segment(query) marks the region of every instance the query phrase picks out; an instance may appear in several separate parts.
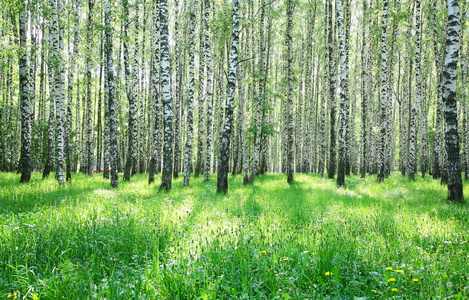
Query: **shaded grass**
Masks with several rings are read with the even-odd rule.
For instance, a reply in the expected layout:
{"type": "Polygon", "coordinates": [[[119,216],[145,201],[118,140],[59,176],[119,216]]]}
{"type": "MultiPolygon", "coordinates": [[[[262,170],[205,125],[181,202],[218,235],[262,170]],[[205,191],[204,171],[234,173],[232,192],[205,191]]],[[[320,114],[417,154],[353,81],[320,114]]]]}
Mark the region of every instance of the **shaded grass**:
{"type": "Polygon", "coordinates": [[[217,195],[215,174],[208,183],[201,178],[191,178],[191,187],[182,189],[182,176],[173,182],[172,192],[157,192],[159,184],[149,186],[145,175],[135,175],[130,182],[121,182],[118,190],[111,190],[109,182],[95,176],[74,175],[73,181],[60,188],[53,177],[44,180],[35,172],[30,185],[20,185],[17,174],[3,173],[0,179],[0,297],[17,293],[17,297],[50,299],[65,298],[85,299],[94,298],[120,299],[127,298],[156,299],[313,299],[358,297],[377,298],[395,298],[450,297],[464,299],[469,296],[469,268],[467,263],[469,248],[469,210],[467,205],[446,204],[446,188],[428,177],[411,182],[396,173],[379,185],[374,177],[361,178],[352,176],[346,179],[346,189],[337,189],[334,182],[315,175],[295,175],[295,184],[288,185],[283,174],[269,174],[258,177],[254,186],[243,186],[241,176],[230,177],[228,196],[217,195]]]}

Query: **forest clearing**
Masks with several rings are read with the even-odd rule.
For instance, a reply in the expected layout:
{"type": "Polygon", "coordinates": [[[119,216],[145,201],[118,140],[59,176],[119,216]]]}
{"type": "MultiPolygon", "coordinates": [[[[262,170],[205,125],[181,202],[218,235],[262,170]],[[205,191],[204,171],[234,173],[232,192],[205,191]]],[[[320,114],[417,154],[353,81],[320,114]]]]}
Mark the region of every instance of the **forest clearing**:
{"type": "Polygon", "coordinates": [[[275,174],[261,175],[254,186],[242,185],[242,175],[229,177],[230,193],[226,195],[216,194],[216,182],[194,178],[191,187],[183,189],[183,178],[176,179],[170,193],[158,191],[158,187],[147,183],[146,176],[136,175],[132,183],[124,183],[117,189],[110,189],[108,181],[79,174],[74,182],[59,186],[52,177],[44,181],[39,173],[34,173],[29,186],[18,183],[17,174],[0,174],[0,205],[2,217],[0,223],[0,272],[2,297],[18,291],[18,299],[95,299],[345,299],[356,296],[371,299],[407,298],[464,299],[469,296],[469,209],[467,205],[447,204],[445,200],[446,188],[429,177],[411,182],[395,172],[382,185],[373,178],[347,177],[346,188],[337,188],[334,181],[321,178],[317,175],[298,175],[294,184],[286,184],[286,175],[275,174]]]}

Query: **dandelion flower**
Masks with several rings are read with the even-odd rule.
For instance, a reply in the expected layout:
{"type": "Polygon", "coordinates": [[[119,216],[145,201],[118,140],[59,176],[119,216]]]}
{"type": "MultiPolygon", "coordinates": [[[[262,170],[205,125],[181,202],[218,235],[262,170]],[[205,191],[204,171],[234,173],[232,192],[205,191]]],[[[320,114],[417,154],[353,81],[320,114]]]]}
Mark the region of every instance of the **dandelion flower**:
{"type": "Polygon", "coordinates": [[[392,288],[391,291],[396,292],[400,291],[396,288],[392,288]]]}
{"type": "Polygon", "coordinates": [[[263,254],[266,255],[267,252],[265,250],[260,252],[263,254]]]}
{"type": "Polygon", "coordinates": [[[366,228],[365,226],[364,230],[368,230],[367,226],[366,228]]]}
{"type": "Polygon", "coordinates": [[[416,277],[415,279],[414,277],[413,282],[418,282],[419,281],[416,277]]]}
{"type": "Polygon", "coordinates": [[[287,258],[283,258],[282,261],[288,261],[290,259],[287,258]]]}
{"type": "Polygon", "coordinates": [[[179,255],[175,254],[174,253],[173,258],[177,258],[178,256],[179,255]]]}
{"type": "Polygon", "coordinates": [[[327,276],[331,276],[334,274],[331,272],[326,272],[325,275],[327,276]]]}
{"type": "Polygon", "coordinates": [[[375,290],[370,290],[374,293],[377,293],[377,291],[375,290]]]}
{"type": "Polygon", "coordinates": [[[462,254],[464,251],[463,250],[459,250],[459,254],[462,254]]]}
{"type": "Polygon", "coordinates": [[[387,233],[387,236],[390,236],[391,234],[392,233],[387,233]]]}
{"type": "Polygon", "coordinates": [[[396,273],[403,273],[403,270],[398,269],[397,271],[396,269],[396,273]]]}
{"type": "Polygon", "coordinates": [[[386,267],[387,272],[388,271],[392,271],[394,269],[391,267],[386,267]]]}
{"type": "Polygon", "coordinates": [[[16,298],[17,294],[18,296],[18,291],[14,292],[13,294],[9,294],[8,293],[7,298],[16,298]]]}
{"type": "Polygon", "coordinates": [[[395,278],[392,278],[388,279],[388,282],[394,282],[397,280],[395,278]]]}

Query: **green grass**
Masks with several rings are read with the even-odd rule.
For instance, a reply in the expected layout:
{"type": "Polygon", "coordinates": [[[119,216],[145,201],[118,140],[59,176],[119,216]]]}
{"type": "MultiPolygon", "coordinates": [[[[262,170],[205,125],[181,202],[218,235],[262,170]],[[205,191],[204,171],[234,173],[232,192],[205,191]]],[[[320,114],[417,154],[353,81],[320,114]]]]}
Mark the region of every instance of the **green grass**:
{"type": "Polygon", "coordinates": [[[136,175],[129,184],[121,182],[118,190],[112,190],[109,183],[97,176],[91,179],[83,175],[74,175],[72,182],[60,187],[52,176],[44,180],[35,172],[30,184],[19,184],[19,175],[3,173],[0,178],[0,297],[34,299],[242,299],[351,299],[358,297],[370,299],[397,298],[420,299],[425,297],[465,299],[469,297],[469,206],[446,203],[446,188],[428,177],[411,182],[396,173],[379,185],[374,177],[346,179],[347,189],[337,189],[334,182],[315,175],[295,175],[296,182],[289,186],[284,175],[271,174],[258,177],[254,186],[242,186],[242,176],[231,177],[229,195],[216,195],[216,176],[212,175],[210,182],[192,178],[190,188],[182,189],[182,176],[174,182],[171,192],[158,192],[160,177],[155,185],[148,185],[146,175],[136,175]]]}

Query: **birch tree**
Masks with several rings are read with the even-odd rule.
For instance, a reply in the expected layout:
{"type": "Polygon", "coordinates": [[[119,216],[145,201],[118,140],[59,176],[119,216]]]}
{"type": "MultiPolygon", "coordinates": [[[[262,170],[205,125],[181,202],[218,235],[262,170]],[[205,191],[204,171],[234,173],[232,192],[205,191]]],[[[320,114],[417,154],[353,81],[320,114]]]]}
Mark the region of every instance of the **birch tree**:
{"type": "Polygon", "coordinates": [[[111,188],[118,188],[118,168],[117,129],[117,119],[115,97],[114,71],[113,60],[113,53],[112,38],[113,34],[112,23],[112,14],[109,2],[109,0],[105,0],[105,29],[106,43],[105,52],[106,56],[105,62],[107,65],[107,79],[108,91],[107,104],[109,111],[109,154],[111,173],[111,188]]]}
{"type": "Polygon", "coordinates": [[[414,180],[416,171],[417,139],[417,119],[419,112],[420,103],[421,99],[421,73],[420,54],[421,32],[420,24],[421,22],[421,0],[416,0],[415,29],[416,27],[415,50],[415,66],[416,88],[416,93],[415,102],[412,108],[411,115],[410,127],[409,150],[408,170],[407,173],[409,179],[414,180]]]}
{"type": "Polygon", "coordinates": [[[448,179],[448,195],[447,200],[454,202],[464,202],[462,183],[459,150],[459,138],[457,112],[456,85],[456,79],[461,26],[460,21],[458,0],[447,0],[448,24],[446,42],[446,50],[443,76],[444,80],[443,95],[445,123],[445,136],[447,159],[446,164],[448,179]]]}
{"type": "Polygon", "coordinates": [[[191,171],[192,161],[192,154],[193,132],[193,116],[194,94],[194,80],[195,49],[196,15],[196,10],[198,5],[198,1],[196,0],[194,4],[192,5],[190,13],[190,38],[189,61],[189,80],[188,85],[189,95],[187,107],[187,134],[184,157],[184,178],[183,187],[189,187],[189,179],[191,171]]]}
{"type": "Polygon", "coordinates": [[[293,176],[294,161],[293,136],[294,127],[293,120],[293,47],[292,42],[293,21],[293,17],[294,5],[293,0],[287,0],[287,29],[286,34],[287,56],[287,71],[288,89],[287,120],[288,139],[287,150],[287,182],[292,183],[294,179],[293,176]]]}
{"type": "Polygon", "coordinates": [[[347,111],[348,101],[346,85],[347,78],[346,73],[346,51],[345,47],[344,24],[342,5],[342,0],[336,0],[336,7],[338,12],[338,16],[340,49],[340,93],[339,134],[338,170],[337,179],[337,184],[339,187],[344,186],[345,182],[346,157],[347,153],[347,140],[346,142],[347,137],[348,115],[347,111]]]}
{"type": "Polygon", "coordinates": [[[20,49],[21,49],[19,57],[19,84],[20,92],[21,114],[21,175],[20,182],[25,183],[29,183],[31,176],[31,108],[29,96],[29,86],[28,65],[26,44],[27,42],[27,10],[26,1],[21,5],[21,9],[19,15],[19,23],[20,49]]]}
{"type": "Polygon", "coordinates": [[[170,85],[170,71],[169,54],[168,31],[168,9],[167,0],[160,0],[160,12],[161,56],[160,60],[161,62],[161,86],[163,107],[164,119],[164,135],[163,158],[163,171],[161,184],[159,189],[168,191],[171,189],[172,177],[172,171],[173,139],[172,137],[173,133],[172,118],[173,120],[173,112],[170,85]]]}
{"type": "Polygon", "coordinates": [[[93,30],[93,9],[95,4],[94,0],[88,0],[88,12],[87,35],[87,49],[86,66],[87,88],[87,120],[86,124],[87,136],[86,150],[87,158],[87,171],[89,176],[93,176],[94,162],[93,132],[93,127],[92,94],[92,61],[91,54],[92,50],[93,30]]]}
{"type": "Polygon", "coordinates": [[[153,103],[153,148],[149,171],[149,184],[154,183],[154,175],[157,171],[157,164],[162,153],[160,152],[161,146],[159,138],[160,134],[160,113],[161,109],[160,102],[160,41],[159,0],[153,0],[153,20],[152,43],[151,74],[150,72],[150,97],[153,103]]]}
{"type": "Polygon", "coordinates": [[[388,4],[388,0],[384,0],[383,3],[382,24],[381,47],[381,84],[380,107],[381,110],[380,115],[380,132],[379,149],[378,170],[378,174],[377,178],[378,182],[384,181],[385,171],[385,150],[387,135],[387,111],[386,111],[388,99],[388,92],[387,69],[387,24],[388,4]]]}
{"type": "Polygon", "coordinates": [[[232,15],[232,25],[231,44],[230,59],[225,108],[225,119],[222,137],[220,140],[220,162],[217,177],[217,193],[228,193],[228,183],[230,148],[230,139],[233,123],[234,96],[236,85],[236,76],[238,61],[239,24],[239,0],[233,0],[232,15]]]}

